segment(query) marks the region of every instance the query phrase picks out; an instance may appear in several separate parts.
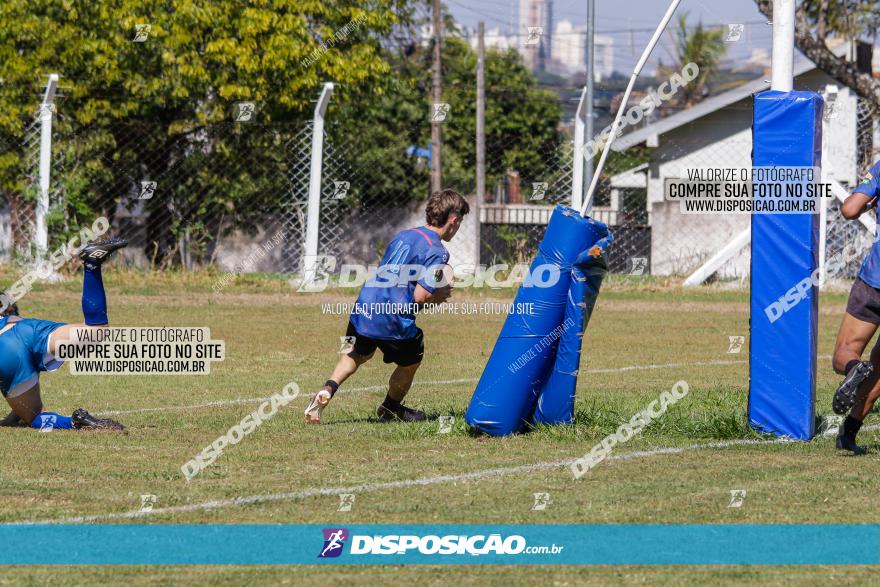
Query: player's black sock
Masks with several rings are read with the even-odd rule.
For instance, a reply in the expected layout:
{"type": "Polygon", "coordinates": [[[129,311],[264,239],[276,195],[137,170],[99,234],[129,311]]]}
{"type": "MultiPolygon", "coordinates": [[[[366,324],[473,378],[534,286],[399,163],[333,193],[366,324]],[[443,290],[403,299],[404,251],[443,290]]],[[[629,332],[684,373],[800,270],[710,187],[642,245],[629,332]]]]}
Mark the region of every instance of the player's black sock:
{"type": "Polygon", "coordinates": [[[846,417],[843,423],[841,435],[854,440],[863,423],[859,420],[850,415],[846,417]]]}
{"type": "Polygon", "coordinates": [[[332,380],[327,380],[324,385],[325,388],[329,389],[332,398],[335,394],[339,388],[339,384],[332,380]]]}
{"type": "Polygon", "coordinates": [[[393,399],[387,394],[382,405],[392,411],[398,410],[401,406],[401,402],[393,399]]]}
{"type": "Polygon", "coordinates": [[[861,362],[860,359],[853,359],[846,364],[844,372],[844,375],[848,374],[851,370],[853,368],[861,362]]]}

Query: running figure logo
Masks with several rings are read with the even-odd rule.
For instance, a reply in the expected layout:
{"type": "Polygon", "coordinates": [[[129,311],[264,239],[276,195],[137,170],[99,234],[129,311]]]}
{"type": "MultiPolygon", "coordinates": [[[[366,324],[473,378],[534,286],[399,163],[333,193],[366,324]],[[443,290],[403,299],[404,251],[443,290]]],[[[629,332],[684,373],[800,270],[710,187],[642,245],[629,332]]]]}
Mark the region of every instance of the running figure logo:
{"type": "Polygon", "coordinates": [[[153,198],[154,195],[157,188],[157,181],[141,181],[141,191],[137,199],[145,200],[153,198]]]}
{"type": "Polygon", "coordinates": [[[548,182],[532,182],[532,194],[529,199],[532,200],[542,200],[545,198],[546,192],[548,188],[548,182]]]}
{"type": "Polygon", "coordinates": [[[431,119],[431,122],[444,122],[446,119],[450,111],[450,104],[446,103],[433,103],[433,111],[431,119]]]}
{"type": "Polygon", "coordinates": [[[745,341],[745,337],[740,335],[735,336],[729,336],[729,343],[728,354],[736,354],[740,353],[745,341]]]}
{"type": "Polygon", "coordinates": [[[538,45],[540,41],[540,38],[543,33],[543,27],[539,26],[533,27],[528,27],[528,35],[524,45],[538,45]]]}
{"type": "Polygon", "coordinates": [[[344,544],[347,540],[349,536],[348,530],[343,528],[326,528],[322,530],[324,538],[323,548],[319,555],[319,558],[330,558],[339,557],[342,553],[344,544]]]}
{"type": "Polygon", "coordinates": [[[744,24],[728,24],[728,31],[724,42],[736,42],[740,40],[744,31],[744,24]]]}
{"type": "Polygon", "coordinates": [[[233,120],[236,122],[251,122],[253,119],[256,112],[255,102],[238,102],[234,104],[233,111],[233,120]]]}
{"type": "Polygon", "coordinates": [[[630,259],[632,264],[631,269],[629,273],[631,275],[644,275],[647,269],[647,258],[643,257],[634,257],[630,259]]]}
{"type": "Polygon", "coordinates": [[[145,42],[148,38],[151,31],[151,24],[135,24],[135,35],[132,41],[135,42],[145,42]]]}

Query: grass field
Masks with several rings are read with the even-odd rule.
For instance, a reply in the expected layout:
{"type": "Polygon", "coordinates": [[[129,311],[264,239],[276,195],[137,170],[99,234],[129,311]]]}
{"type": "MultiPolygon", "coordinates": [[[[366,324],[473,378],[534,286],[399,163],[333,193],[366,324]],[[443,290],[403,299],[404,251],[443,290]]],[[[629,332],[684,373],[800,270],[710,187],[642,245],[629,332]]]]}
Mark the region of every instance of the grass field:
{"type": "MultiPolygon", "coordinates": [[[[24,429],[0,429],[5,455],[0,471],[0,522],[87,520],[102,523],[309,523],[335,525],[362,523],[880,523],[875,505],[880,435],[869,430],[860,437],[872,450],[863,458],[837,454],[831,438],[821,437],[810,443],[778,444],[755,436],[745,425],[748,341],[739,353],[729,353],[729,336],[748,335],[748,292],[736,289],[702,288],[686,291],[661,280],[609,279],[585,337],[575,427],[538,430],[510,438],[472,437],[463,426],[463,413],[504,317],[496,315],[436,315],[419,318],[426,335],[426,358],[407,402],[435,416],[455,415],[453,431],[440,434],[436,417],[422,424],[379,424],[374,415],[390,368],[377,359],[363,368],[330,404],[321,427],[306,427],[301,410],[333,366],[347,316],[322,315],[321,303],[354,301],[355,291],[296,294],[283,281],[257,277],[239,281],[216,295],[210,290],[218,275],[147,275],[106,271],[112,324],[138,326],[210,326],[213,338],[225,339],[227,359],[206,376],[71,376],[65,368],[41,379],[46,407],[66,414],[78,407],[113,415],[129,427],[129,434],[43,433],[24,429]],[[680,379],[689,382],[690,395],[579,481],[559,462],[577,458],[680,379]],[[179,467],[290,380],[302,387],[303,395],[187,484],[179,467]],[[535,492],[550,493],[550,503],[544,511],[532,510],[535,492]],[[351,511],[339,513],[339,492],[356,495],[351,511]],[[142,493],[157,496],[153,512],[140,515],[142,493]],[[742,507],[728,507],[734,489],[747,491],[742,507]],[[672,447],[684,449],[676,453],[650,451],[672,447]],[[245,506],[231,501],[254,496],[245,506]]],[[[869,568],[805,567],[609,567],[575,568],[549,566],[509,569],[493,567],[294,568],[168,567],[79,568],[69,573],[49,568],[19,567],[0,574],[0,584],[111,582],[135,584],[331,584],[371,582],[386,584],[571,584],[722,584],[754,580],[766,584],[868,584],[869,568]]],[[[837,382],[828,360],[845,303],[845,293],[823,294],[820,304],[818,414],[830,415],[830,396],[837,382]]],[[[80,321],[78,278],[39,287],[20,302],[23,314],[64,321],[80,321]]],[[[512,300],[512,291],[456,292],[456,301],[512,300]]]]}

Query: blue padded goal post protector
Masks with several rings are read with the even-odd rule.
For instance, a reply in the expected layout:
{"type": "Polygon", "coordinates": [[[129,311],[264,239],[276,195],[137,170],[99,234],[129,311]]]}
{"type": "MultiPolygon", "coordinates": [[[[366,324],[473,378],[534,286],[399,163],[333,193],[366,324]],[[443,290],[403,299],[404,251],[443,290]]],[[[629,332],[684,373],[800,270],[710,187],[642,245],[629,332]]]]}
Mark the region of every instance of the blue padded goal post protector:
{"type": "Polygon", "coordinates": [[[577,380],[582,350],[582,340],[597,301],[602,281],[608,270],[604,252],[613,239],[609,232],[607,237],[603,238],[595,244],[603,255],[595,256],[590,254],[592,249],[584,250],[574,262],[571,272],[571,280],[561,334],[553,367],[540,391],[533,417],[533,424],[558,424],[569,425],[573,423],[577,380]]]}
{"type": "Polygon", "coordinates": [[[590,218],[582,217],[579,212],[571,208],[556,206],[530,269],[530,275],[535,276],[543,273],[537,269],[543,265],[558,267],[559,279],[549,287],[542,287],[521,285],[515,299],[515,308],[531,307],[532,313],[510,313],[507,318],[477,386],[465,415],[465,420],[469,425],[493,436],[502,436],[521,431],[530,422],[538,395],[553,365],[569,294],[572,265],[581,253],[590,248],[608,235],[607,226],[590,218]]]}
{"type": "MultiPolygon", "coordinates": [[[[748,415],[750,424],[757,431],[808,441],[814,434],[817,337],[818,291],[814,280],[818,262],[818,214],[769,214],[752,214],[751,221],[750,378],[748,415]]],[[[753,167],[819,167],[821,162],[823,100],[814,92],[794,91],[790,92],[766,91],[755,96],[753,126],[753,167]]]]}

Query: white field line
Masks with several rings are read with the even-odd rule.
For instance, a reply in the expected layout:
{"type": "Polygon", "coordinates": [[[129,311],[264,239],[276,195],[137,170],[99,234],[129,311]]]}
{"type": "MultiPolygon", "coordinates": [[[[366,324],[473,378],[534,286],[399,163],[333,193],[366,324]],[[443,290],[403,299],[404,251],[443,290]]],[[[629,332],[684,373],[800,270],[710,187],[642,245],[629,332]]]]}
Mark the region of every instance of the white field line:
{"type": "MultiPolygon", "coordinates": [[[[346,487],[324,487],[284,493],[255,495],[154,509],[147,511],[138,510],[73,517],[16,522],[2,525],[46,524],[74,524],[116,519],[131,519],[158,515],[217,509],[255,504],[295,500],[318,496],[337,495],[341,493],[361,493],[441,484],[462,481],[478,481],[490,478],[568,466],[580,459],[576,458],[509,467],[496,468],[455,475],[447,475],[379,483],[371,483],[346,487]]],[[[659,447],[651,450],[635,451],[607,457],[606,461],[625,461],[633,459],[680,453],[703,449],[717,449],[735,446],[779,444],[790,444],[795,442],[785,439],[771,440],[735,439],[681,447],[659,447]]],[[[727,365],[747,363],[746,360],[715,361],[634,366],[610,369],[594,369],[584,371],[588,373],[607,373],[689,366],[727,365]]],[[[268,398],[225,400],[196,405],[161,408],[149,408],[127,411],[105,412],[105,414],[120,414],[167,410],[179,410],[264,401],[268,398]]],[[[463,383],[477,380],[476,378],[428,382],[422,382],[421,385],[463,383]]],[[[381,390],[385,386],[371,386],[360,388],[350,388],[349,392],[381,390]]],[[[823,431],[823,436],[833,436],[836,432],[836,428],[823,431]]],[[[880,429],[880,425],[864,427],[866,431],[880,429]]],[[[830,357],[817,357],[823,359],[830,357]]]]}
{"type": "MultiPolygon", "coordinates": [[[[343,493],[357,494],[377,491],[435,485],[453,482],[476,481],[515,474],[569,466],[579,459],[568,459],[517,466],[489,469],[454,475],[444,475],[414,479],[377,483],[370,483],[346,487],[322,487],[284,493],[255,495],[176,506],[154,508],[150,511],[133,510],[126,512],[108,513],[74,517],[16,522],[1,525],[49,524],[70,524],[96,522],[101,520],[130,519],[159,515],[181,513],[274,502],[298,500],[311,497],[337,495],[343,493]]],[[[736,439],[727,441],[693,445],[685,447],[663,447],[608,456],[605,461],[624,461],[639,458],[646,458],[661,455],[676,454],[703,449],[715,449],[745,445],[788,444],[793,442],[785,440],[736,439]]]]}
{"type": "MultiPolygon", "coordinates": [[[[479,481],[491,478],[568,466],[580,459],[576,458],[515,466],[490,469],[455,475],[445,475],[416,479],[364,484],[355,486],[311,488],[294,492],[256,495],[153,509],[149,511],[138,510],[55,519],[48,519],[9,523],[0,525],[53,524],[71,524],[95,522],[105,520],[140,518],[155,515],[182,513],[281,501],[290,501],[312,497],[335,495],[346,493],[356,494],[393,489],[400,489],[463,481],[479,481]]],[[[749,439],[736,439],[709,443],[697,444],[684,447],[660,447],[652,449],[607,456],[606,461],[626,461],[634,459],[681,453],[704,449],[721,449],[734,446],[752,446],[776,444],[795,444],[799,442],[786,439],[767,440],[749,439]]],[[[826,437],[836,435],[837,429],[828,429],[821,434],[826,437]]],[[[880,430],[880,425],[865,426],[864,431],[880,430]]]]}
{"type": "MultiPolygon", "coordinates": [[[[170,406],[124,410],[105,411],[98,414],[100,416],[108,416],[167,411],[177,411],[252,403],[261,403],[271,398],[265,397],[220,400],[199,404],[183,406],[170,406]]],[[[701,366],[712,366],[742,364],[747,364],[748,360],[715,360],[700,362],[682,362],[661,364],[635,365],[615,368],[595,369],[587,369],[582,373],[591,374],[622,373],[632,371],[701,366]]],[[[479,378],[458,379],[414,382],[412,386],[441,385],[446,385],[477,382],[479,378]]],[[[364,387],[341,388],[338,393],[352,393],[376,391],[383,391],[387,388],[384,384],[364,387]]]]}

